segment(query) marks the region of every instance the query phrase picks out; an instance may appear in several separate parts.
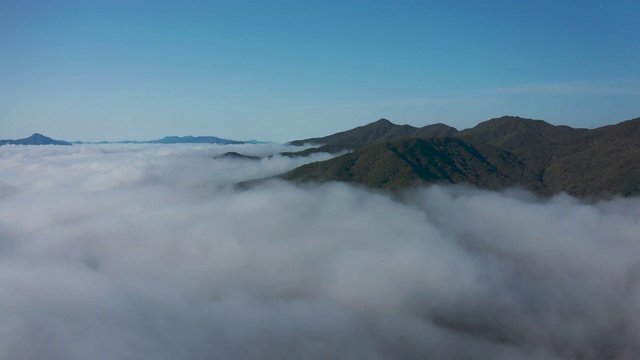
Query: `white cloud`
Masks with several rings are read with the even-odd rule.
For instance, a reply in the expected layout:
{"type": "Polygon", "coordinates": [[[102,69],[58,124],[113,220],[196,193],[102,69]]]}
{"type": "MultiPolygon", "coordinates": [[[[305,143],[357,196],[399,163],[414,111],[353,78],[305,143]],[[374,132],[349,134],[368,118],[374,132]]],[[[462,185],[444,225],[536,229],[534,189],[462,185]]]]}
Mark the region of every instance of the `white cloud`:
{"type": "Polygon", "coordinates": [[[243,191],[225,185],[281,172],[313,159],[270,158],[257,161],[213,158],[230,150],[252,155],[264,155],[283,150],[282,146],[266,145],[238,147],[179,145],[90,146],[80,147],[4,147],[0,153],[0,317],[0,358],[130,359],[291,358],[496,358],[500,359],[599,358],[612,354],[627,359],[638,353],[640,282],[640,199],[618,199],[589,204],[564,195],[545,200],[520,192],[494,193],[459,187],[434,187],[413,190],[398,199],[341,184],[297,186],[272,181],[243,191]]]}

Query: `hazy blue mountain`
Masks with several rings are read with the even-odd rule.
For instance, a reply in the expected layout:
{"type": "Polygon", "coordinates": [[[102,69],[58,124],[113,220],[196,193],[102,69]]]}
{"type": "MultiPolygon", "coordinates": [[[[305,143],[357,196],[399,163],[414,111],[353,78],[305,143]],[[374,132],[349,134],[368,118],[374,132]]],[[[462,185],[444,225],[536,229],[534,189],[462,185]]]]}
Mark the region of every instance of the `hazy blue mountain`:
{"type": "Polygon", "coordinates": [[[70,142],[57,140],[51,138],[38,133],[35,133],[29,137],[21,139],[14,140],[10,139],[6,140],[0,140],[0,145],[72,145],[70,142]]]}
{"type": "Polygon", "coordinates": [[[193,143],[197,143],[220,144],[242,144],[245,142],[226,139],[219,138],[214,136],[182,136],[184,137],[176,136],[168,136],[161,139],[142,142],[144,143],[163,144],[170,144],[193,143]]]}
{"type": "Polygon", "coordinates": [[[220,138],[213,136],[167,136],[161,139],[140,141],[136,140],[110,141],[90,142],[76,141],[72,144],[180,144],[195,143],[218,144],[244,144],[248,143],[253,144],[258,144],[267,143],[262,141],[252,140],[246,142],[220,138]]]}

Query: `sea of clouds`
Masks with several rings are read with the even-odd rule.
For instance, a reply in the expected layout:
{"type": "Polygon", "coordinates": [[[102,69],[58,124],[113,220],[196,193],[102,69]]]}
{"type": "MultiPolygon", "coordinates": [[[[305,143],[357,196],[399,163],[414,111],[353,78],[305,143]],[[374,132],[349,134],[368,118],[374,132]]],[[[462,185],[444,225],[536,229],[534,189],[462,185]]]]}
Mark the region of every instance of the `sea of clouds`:
{"type": "Polygon", "coordinates": [[[67,146],[0,146],[0,359],[462,359],[636,359],[640,353],[640,198],[626,198],[586,202],[564,195],[543,199],[522,191],[489,192],[463,187],[434,186],[411,190],[393,196],[339,183],[297,185],[273,180],[247,188],[233,187],[236,182],[272,176],[306,163],[331,158],[328,154],[292,159],[276,155],[259,160],[215,158],[228,150],[260,157],[292,149],[282,145],[108,145],[67,146]]]}

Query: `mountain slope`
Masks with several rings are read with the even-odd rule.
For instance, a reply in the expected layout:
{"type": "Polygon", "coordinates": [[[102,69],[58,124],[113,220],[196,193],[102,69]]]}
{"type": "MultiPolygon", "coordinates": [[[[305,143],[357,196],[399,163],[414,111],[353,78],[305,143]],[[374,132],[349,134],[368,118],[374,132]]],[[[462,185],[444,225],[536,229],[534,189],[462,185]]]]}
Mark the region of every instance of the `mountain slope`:
{"type": "Polygon", "coordinates": [[[613,194],[618,193],[624,195],[640,194],[640,138],[640,117],[613,125],[597,128],[547,150],[550,155],[542,176],[542,180],[552,192],[565,191],[577,195],[613,194]]]}
{"type": "Polygon", "coordinates": [[[27,138],[20,139],[14,140],[0,140],[0,145],[73,145],[69,142],[56,140],[38,133],[34,133],[34,134],[27,138]]]}
{"type": "Polygon", "coordinates": [[[328,181],[338,181],[353,182],[376,188],[396,188],[427,183],[468,183],[482,187],[494,189],[517,184],[522,176],[523,166],[514,156],[502,150],[488,146],[477,147],[457,138],[420,139],[416,138],[405,138],[394,141],[372,144],[350,153],[325,161],[304,165],[280,176],[288,180],[323,182],[328,181]]]}

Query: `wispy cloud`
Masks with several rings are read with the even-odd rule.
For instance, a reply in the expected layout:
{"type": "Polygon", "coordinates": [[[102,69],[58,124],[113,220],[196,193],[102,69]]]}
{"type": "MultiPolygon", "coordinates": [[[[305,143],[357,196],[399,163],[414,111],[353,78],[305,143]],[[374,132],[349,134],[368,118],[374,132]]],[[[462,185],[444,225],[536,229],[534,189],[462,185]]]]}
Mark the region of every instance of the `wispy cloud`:
{"type": "Polygon", "coordinates": [[[485,102],[488,99],[473,97],[431,97],[427,96],[423,97],[419,96],[413,96],[415,97],[394,98],[382,99],[374,102],[386,105],[418,106],[423,105],[446,105],[465,104],[469,104],[485,102]]]}
{"type": "Polygon", "coordinates": [[[559,82],[541,83],[521,84],[509,86],[483,89],[478,91],[484,93],[503,94],[582,94],[605,95],[640,95],[640,83],[637,81],[578,81],[576,82],[559,82]]]}
{"type": "Polygon", "coordinates": [[[421,96],[417,95],[415,96],[380,98],[370,98],[351,101],[328,103],[321,105],[312,105],[307,108],[316,108],[320,107],[330,109],[359,108],[384,107],[431,106],[443,106],[485,103],[493,100],[487,97],[471,96],[455,96],[449,97],[427,96],[421,96]]]}

